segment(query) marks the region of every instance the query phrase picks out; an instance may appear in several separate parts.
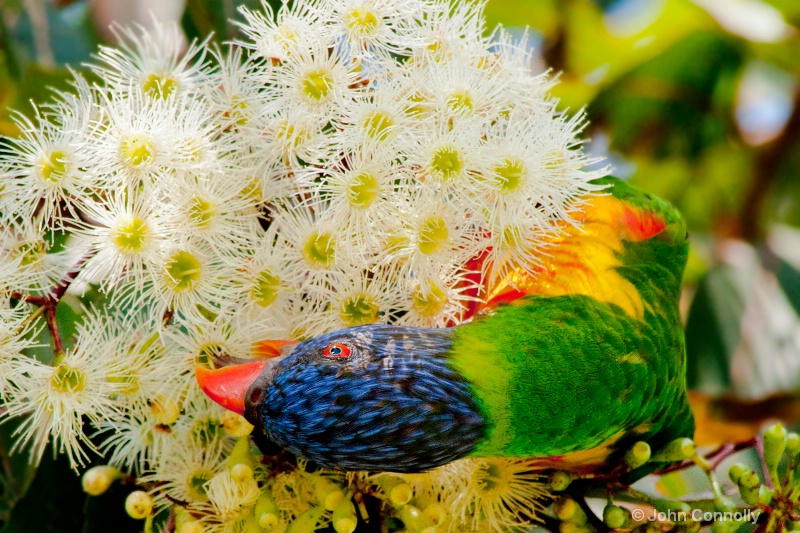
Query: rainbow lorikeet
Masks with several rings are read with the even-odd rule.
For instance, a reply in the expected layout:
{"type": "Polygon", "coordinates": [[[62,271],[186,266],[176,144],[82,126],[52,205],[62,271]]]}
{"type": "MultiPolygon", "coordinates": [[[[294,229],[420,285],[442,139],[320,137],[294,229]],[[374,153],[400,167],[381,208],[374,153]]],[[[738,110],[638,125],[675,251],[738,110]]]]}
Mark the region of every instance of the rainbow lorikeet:
{"type": "Polygon", "coordinates": [[[687,234],[682,216],[670,205],[612,177],[593,182],[606,187],[602,194],[587,195],[573,215],[574,223],[565,222],[534,272],[512,271],[487,290],[486,305],[469,321],[450,328],[420,328],[389,325],[365,325],[333,332],[295,344],[271,343],[281,357],[214,369],[197,367],[198,381],[209,396],[226,407],[241,413],[275,443],[322,466],[350,470],[420,472],[464,457],[533,457],[565,470],[602,471],[637,441],[646,441],[656,451],[670,440],[693,436],[694,424],[685,386],[685,345],[678,307],[681,279],[688,253],[687,234]]]}

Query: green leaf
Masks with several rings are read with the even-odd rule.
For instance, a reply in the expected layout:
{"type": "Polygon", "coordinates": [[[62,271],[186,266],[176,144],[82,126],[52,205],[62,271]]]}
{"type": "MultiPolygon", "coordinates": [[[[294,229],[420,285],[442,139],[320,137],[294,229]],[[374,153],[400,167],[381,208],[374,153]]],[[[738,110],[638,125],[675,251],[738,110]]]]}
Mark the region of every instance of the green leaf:
{"type": "Polygon", "coordinates": [[[539,0],[535,1],[525,0],[489,0],[485,8],[486,24],[487,31],[492,31],[499,23],[508,28],[530,27],[541,33],[546,40],[554,37],[562,23],[558,2],[554,0],[539,0]]]}
{"type": "Polygon", "coordinates": [[[50,453],[46,453],[24,498],[18,501],[11,512],[9,521],[0,529],[0,533],[80,533],[83,529],[83,509],[86,497],[82,490],[79,477],[70,469],[67,459],[63,456],[58,456],[55,460],[50,453]]]}
{"type": "Polygon", "coordinates": [[[20,419],[12,419],[0,424],[0,528],[10,520],[11,512],[18,501],[24,497],[36,473],[36,467],[29,464],[27,453],[19,453],[11,454],[11,449],[15,440],[12,436],[20,423],[20,419]]]}
{"type": "Polygon", "coordinates": [[[698,31],[684,38],[662,54],[638,67],[604,89],[590,106],[588,113],[593,120],[604,122],[611,134],[612,147],[624,151],[648,152],[660,159],[675,155],[691,159],[698,159],[706,147],[719,144],[726,140],[733,125],[732,119],[736,85],[734,81],[743,63],[743,50],[739,42],[718,32],[698,31]]]}
{"type": "MultiPolygon", "coordinates": [[[[231,21],[240,19],[236,10],[240,7],[246,7],[257,11],[261,10],[259,0],[246,0],[234,2],[233,0],[187,0],[185,11],[181,22],[184,30],[189,40],[197,39],[201,41],[213,34],[212,40],[220,44],[238,37],[237,26],[231,21]]],[[[275,12],[281,4],[279,1],[269,0],[268,2],[275,12]]]]}
{"type": "Polygon", "coordinates": [[[688,315],[686,330],[687,358],[687,384],[690,389],[700,389],[708,392],[717,393],[726,392],[730,385],[730,359],[739,341],[741,317],[744,311],[745,303],[733,279],[730,269],[718,268],[709,272],[699,285],[688,315]]]}
{"type": "MultiPolygon", "coordinates": [[[[717,245],[725,264],[712,268],[700,284],[689,312],[686,330],[687,354],[687,380],[689,387],[712,393],[728,392],[743,398],[763,398],[774,394],[800,390],[800,343],[796,334],[800,327],[797,299],[800,292],[800,274],[793,265],[781,259],[778,252],[758,250],[741,241],[728,241],[717,245]]],[[[782,241],[773,237],[773,243],[782,241]]]]}

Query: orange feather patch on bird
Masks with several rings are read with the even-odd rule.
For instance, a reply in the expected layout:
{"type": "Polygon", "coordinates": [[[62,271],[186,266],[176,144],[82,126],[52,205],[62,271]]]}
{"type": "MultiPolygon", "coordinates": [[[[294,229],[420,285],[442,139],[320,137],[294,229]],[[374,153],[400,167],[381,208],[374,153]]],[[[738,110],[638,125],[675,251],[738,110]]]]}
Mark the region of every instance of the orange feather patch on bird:
{"type": "Polygon", "coordinates": [[[640,210],[636,210],[625,205],[622,221],[629,231],[629,238],[626,240],[639,241],[646,240],[655,236],[665,229],[666,225],[664,220],[654,213],[640,210]]]}
{"type": "Polygon", "coordinates": [[[500,279],[492,279],[491,275],[487,276],[486,303],[477,310],[486,312],[501,303],[508,303],[527,295],[537,295],[551,296],[577,294],[587,295],[601,301],[619,305],[629,316],[641,320],[644,315],[644,303],[633,284],[615,271],[622,265],[620,257],[624,250],[624,241],[638,242],[654,237],[665,229],[666,222],[655,213],[634,207],[610,195],[590,197],[572,216],[574,223],[561,222],[558,234],[545,241],[541,264],[526,269],[516,268],[500,279]]]}

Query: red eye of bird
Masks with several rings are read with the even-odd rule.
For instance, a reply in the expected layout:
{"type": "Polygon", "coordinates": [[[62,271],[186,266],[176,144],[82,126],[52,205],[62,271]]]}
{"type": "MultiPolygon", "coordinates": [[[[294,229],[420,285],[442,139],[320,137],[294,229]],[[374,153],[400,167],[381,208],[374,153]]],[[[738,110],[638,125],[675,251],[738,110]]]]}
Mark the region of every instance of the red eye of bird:
{"type": "Polygon", "coordinates": [[[350,355],[350,349],[347,345],[339,343],[328,345],[323,351],[322,356],[331,359],[347,359],[350,355]]]}

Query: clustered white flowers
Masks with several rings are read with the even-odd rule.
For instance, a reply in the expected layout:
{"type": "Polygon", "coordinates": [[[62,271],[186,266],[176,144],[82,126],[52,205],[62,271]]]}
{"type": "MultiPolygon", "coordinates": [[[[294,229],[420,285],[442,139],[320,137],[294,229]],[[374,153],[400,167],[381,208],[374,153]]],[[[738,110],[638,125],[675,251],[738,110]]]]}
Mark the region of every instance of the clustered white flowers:
{"type": "MultiPolygon", "coordinates": [[[[15,437],[37,462],[49,443],[76,467],[87,465],[90,451],[104,454],[106,463],[135,477],[150,493],[138,493],[128,512],[148,517],[170,505],[181,531],[273,531],[329,524],[340,533],[354,531],[358,510],[350,497],[367,491],[388,503],[381,512],[398,517],[409,531],[507,529],[525,524],[541,489],[529,463],[518,460],[466,460],[421,476],[308,472],[302,461],[264,464],[249,439],[250,425],[209,401],[195,385],[194,365],[218,354],[247,359],[259,339],[300,339],[345,327],[378,322],[443,327],[466,319],[492,280],[514,269],[535,269],[543,244],[576,207],[575,199],[594,189],[587,183],[605,172],[582,170],[589,162],[576,138],[584,118],[561,114],[547,94],[553,78],[532,73],[527,43],[500,30],[485,37],[481,3],[440,0],[306,0],[283,6],[278,12],[242,10],[242,39],[223,52],[201,42],[184,49],[178,28],[158,25],[153,32],[120,30],[121,48],[102,48],[90,69],[101,82],[92,85],[76,74],[73,89],[17,121],[22,135],[0,143],[0,391],[4,417],[25,417],[15,437]],[[69,283],[72,303],[93,296],[74,337],[61,339],[54,307],[69,283]],[[31,339],[45,328],[51,333],[53,361],[30,356],[31,339]]],[[[106,487],[97,471],[86,486],[106,487]]]]}

